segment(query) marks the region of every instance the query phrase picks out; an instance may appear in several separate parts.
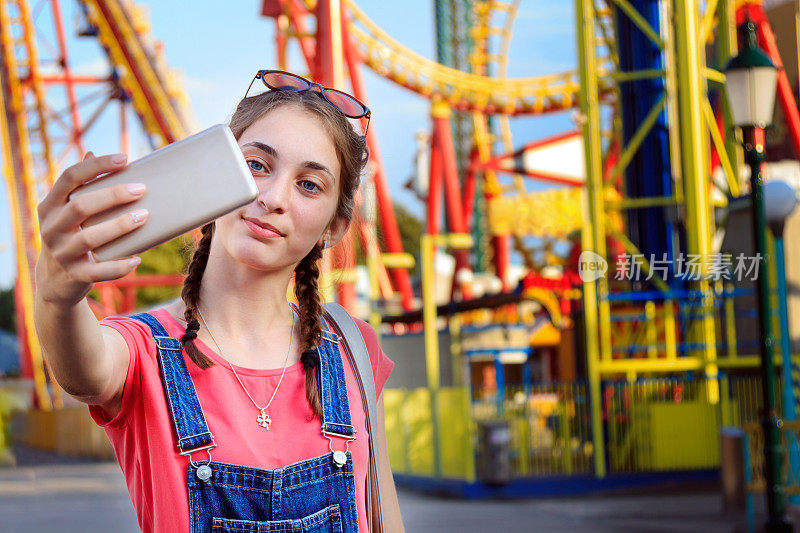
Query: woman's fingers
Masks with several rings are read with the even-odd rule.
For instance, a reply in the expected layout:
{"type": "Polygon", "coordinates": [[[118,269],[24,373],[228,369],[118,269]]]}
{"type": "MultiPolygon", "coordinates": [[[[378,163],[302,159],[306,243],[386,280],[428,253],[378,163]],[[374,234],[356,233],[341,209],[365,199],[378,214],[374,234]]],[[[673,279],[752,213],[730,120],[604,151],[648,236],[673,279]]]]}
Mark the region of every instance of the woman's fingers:
{"type": "Polygon", "coordinates": [[[132,183],[128,184],[121,184],[73,196],[69,201],[55,223],[61,228],[72,229],[78,226],[91,216],[116,206],[132,202],[142,197],[146,189],[146,185],[139,183],[132,183]]]}
{"type": "Polygon", "coordinates": [[[87,182],[101,174],[118,170],[124,166],[127,159],[125,154],[115,154],[98,157],[88,157],[83,161],[67,168],[56,181],[47,197],[56,202],[66,203],[70,194],[77,188],[87,182]]]}
{"type": "Polygon", "coordinates": [[[106,261],[95,263],[87,263],[81,266],[81,270],[83,270],[82,277],[93,283],[121,278],[135,269],[141,261],[141,257],[137,257],[106,261]]]}
{"type": "Polygon", "coordinates": [[[147,209],[137,209],[111,219],[82,229],[71,236],[56,254],[64,261],[85,256],[89,252],[121,236],[131,232],[140,227],[145,223],[148,217],[147,209]]]}

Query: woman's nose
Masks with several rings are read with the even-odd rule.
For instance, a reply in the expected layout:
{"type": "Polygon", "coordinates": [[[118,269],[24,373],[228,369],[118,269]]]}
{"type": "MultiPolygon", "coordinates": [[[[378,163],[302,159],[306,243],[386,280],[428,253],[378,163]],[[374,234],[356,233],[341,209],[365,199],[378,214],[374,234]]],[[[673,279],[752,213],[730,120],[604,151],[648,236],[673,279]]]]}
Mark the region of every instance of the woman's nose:
{"type": "Polygon", "coordinates": [[[259,204],[268,212],[282,213],[286,211],[289,193],[288,180],[277,177],[260,184],[260,190],[257,199],[259,204]]]}

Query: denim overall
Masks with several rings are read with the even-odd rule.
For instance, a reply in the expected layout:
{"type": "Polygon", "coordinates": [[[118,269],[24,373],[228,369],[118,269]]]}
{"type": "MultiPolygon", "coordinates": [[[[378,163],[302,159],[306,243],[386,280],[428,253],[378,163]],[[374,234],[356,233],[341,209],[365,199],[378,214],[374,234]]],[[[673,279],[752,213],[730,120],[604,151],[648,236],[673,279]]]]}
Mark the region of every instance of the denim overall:
{"type": "Polygon", "coordinates": [[[318,348],[319,360],[318,381],[322,406],[322,432],[329,440],[329,453],[273,470],[267,470],[212,461],[210,450],[215,447],[214,438],[208,427],[182,353],[182,343],[169,336],[161,324],[150,314],[144,313],[130,317],[149,325],[156,343],[160,372],[177,438],[178,454],[189,457],[187,481],[190,513],[190,533],[290,532],[299,533],[354,533],[358,531],[353,462],[348,446],[355,438],[355,429],[351,423],[343,363],[337,345],[339,338],[324,325],[323,338],[318,348]],[[208,454],[208,460],[198,462],[191,454],[200,455],[202,451],[208,454]],[[337,437],[337,447],[348,451],[334,450],[333,437],[337,437]]]}

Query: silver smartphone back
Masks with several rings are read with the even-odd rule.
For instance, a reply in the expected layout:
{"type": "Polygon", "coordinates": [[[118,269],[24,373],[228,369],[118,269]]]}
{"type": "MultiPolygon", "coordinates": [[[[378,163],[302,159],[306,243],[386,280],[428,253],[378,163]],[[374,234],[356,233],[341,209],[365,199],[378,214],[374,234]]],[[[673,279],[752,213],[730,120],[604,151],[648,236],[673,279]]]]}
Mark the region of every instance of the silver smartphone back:
{"type": "Polygon", "coordinates": [[[251,202],[257,197],[258,189],[234,137],[228,126],[219,124],[162,148],[132,162],[119,172],[102,176],[75,190],[72,194],[76,195],[122,183],[143,183],[148,187],[145,195],[135,202],[116,207],[89,218],[82,227],[90,226],[136,209],[143,208],[149,210],[149,218],[142,226],[94,250],[93,255],[97,261],[105,261],[134,255],[158,245],[200,226],[251,202]]]}

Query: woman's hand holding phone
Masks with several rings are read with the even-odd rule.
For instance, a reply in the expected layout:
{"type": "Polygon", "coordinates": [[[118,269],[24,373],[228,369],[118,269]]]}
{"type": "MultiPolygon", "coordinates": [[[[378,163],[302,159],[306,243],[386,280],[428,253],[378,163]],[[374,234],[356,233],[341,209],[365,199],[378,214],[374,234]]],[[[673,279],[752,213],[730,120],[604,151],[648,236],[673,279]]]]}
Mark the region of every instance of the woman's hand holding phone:
{"type": "Polygon", "coordinates": [[[144,210],[132,209],[124,214],[91,226],[81,227],[87,219],[110,208],[134,202],[145,194],[145,184],[120,184],[100,189],[70,198],[70,194],[80,186],[104,173],[118,171],[125,167],[126,159],[125,154],[119,154],[96,157],[89,151],[83,161],[66,169],[55,182],[51,190],[38,206],[37,210],[42,240],[42,248],[36,267],[36,290],[41,300],[68,306],[77,304],[87,295],[95,282],[121,278],[134,270],[140,261],[139,257],[127,258],[98,262],[92,260],[89,252],[106,243],[137,229],[146,223],[148,213],[144,210]]]}

